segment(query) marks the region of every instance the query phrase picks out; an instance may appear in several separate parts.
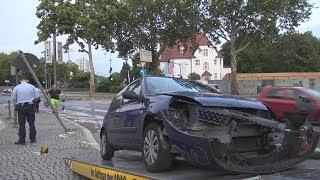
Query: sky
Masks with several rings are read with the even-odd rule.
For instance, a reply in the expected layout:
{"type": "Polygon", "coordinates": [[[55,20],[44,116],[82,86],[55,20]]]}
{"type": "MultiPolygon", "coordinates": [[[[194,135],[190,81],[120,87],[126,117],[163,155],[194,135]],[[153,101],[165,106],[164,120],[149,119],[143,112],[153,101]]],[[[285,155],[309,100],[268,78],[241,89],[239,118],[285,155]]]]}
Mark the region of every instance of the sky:
{"type": "MultiPolygon", "coordinates": [[[[34,54],[39,58],[43,57],[44,43],[34,44],[34,41],[37,40],[37,26],[40,20],[35,16],[36,8],[41,1],[36,0],[1,0],[0,11],[0,22],[1,26],[0,31],[0,52],[9,53],[19,50],[34,54]]],[[[117,57],[117,53],[110,53],[99,49],[97,50],[93,49],[93,62],[96,75],[109,76],[110,60],[111,58],[111,65],[113,69],[113,72],[119,72],[122,66],[125,61],[117,57]]],[[[320,38],[320,8],[316,9],[313,9],[312,14],[309,20],[301,25],[297,30],[302,33],[308,31],[312,31],[313,35],[320,38]]],[[[87,54],[78,52],[79,47],[75,44],[70,47],[72,51],[70,54],[70,59],[73,60],[81,58],[88,58],[87,54]]],[[[56,39],[64,44],[67,36],[58,36],[56,39]]],[[[315,7],[320,7],[320,0],[309,0],[310,2],[315,4],[315,7]]],[[[63,54],[63,58],[65,62],[68,60],[68,54],[63,54]]]]}

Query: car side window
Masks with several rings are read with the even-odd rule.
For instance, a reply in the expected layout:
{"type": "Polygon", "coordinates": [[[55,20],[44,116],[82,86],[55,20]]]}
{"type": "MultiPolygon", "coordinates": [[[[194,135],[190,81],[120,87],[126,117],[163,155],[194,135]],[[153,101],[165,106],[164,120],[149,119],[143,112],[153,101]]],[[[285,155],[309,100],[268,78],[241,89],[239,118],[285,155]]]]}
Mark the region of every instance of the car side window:
{"type": "Polygon", "coordinates": [[[119,93],[112,101],[110,105],[109,110],[110,111],[120,108],[123,97],[122,99],[122,92],[121,94],[119,93]]]}
{"type": "Polygon", "coordinates": [[[272,90],[274,91],[270,91],[266,96],[266,98],[276,99],[280,99],[283,98],[283,91],[281,90],[272,90]]]}
{"type": "Polygon", "coordinates": [[[288,99],[292,100],[296,100],[300,97],[298,96],[302,96],[304,95],[300,92],[293,90],[287,90],[288,98],[288,99]]]}
{"type": "MultiPolygon", "coordinates": [[[[140,80],[137,80],[137,81],[129,86],[127,90],[133,91],[137,94],[140,94],[141,90],[141,84],[140,80]]],[[[123,105],[128,104],[134,102],[138,101],[136,100],[138,99],[123,99],[123,105]]]]}

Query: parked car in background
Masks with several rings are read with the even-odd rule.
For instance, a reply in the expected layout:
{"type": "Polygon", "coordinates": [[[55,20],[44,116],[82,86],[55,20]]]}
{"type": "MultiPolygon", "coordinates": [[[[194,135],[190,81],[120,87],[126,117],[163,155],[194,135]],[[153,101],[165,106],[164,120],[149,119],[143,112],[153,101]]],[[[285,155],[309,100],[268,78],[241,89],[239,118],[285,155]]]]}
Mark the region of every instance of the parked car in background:
{"type": "Polygon", "coordinates": [[[311,123],[320,125],[320,93],[314,90],[302,87],[271,87],[263,90],[259,95],[257,99],[265,104],[273,111],[278,120],[284,121],[286,118],[285,113],[289,112],[290,113],[294,112],[297,100],[298,100],[299,96],[304,97],[308,99],[313,102],[316,106],[316,107],[310,114],[308,118],[311,123]]]}
{"type": "Polygon", "coordinates": [[[208,86],[212,88],[217,91],[217,92],[222,94],[223,93],[221,88],[219,84],[208,84],[208,86]]]}
{"type": "Polygon", "coordinates": [[[12,93],[12,89],[11,88],[7,88],[3,90],[3,93],[12,93]]]}
{"type": "Polygon", "coordinates": [[[178,78],[145,76],[135,80],[119,92],[111,103],[108,111],[104,118],[103,124],[100,133],[100,149],[101,157],[105,160],[111,160],[116,150],[134,150],[142,152],[142,159],[147,170],[151,172],[159,172],[171,168],[172,159],[176,156],[181,156],[187,161],[196,166],[206,167],[239,173],[271,173],[289,168],[307,158],[315,149],[319,139],[319,134],[313,131],[311,124],[306,119],[308,112],[301,116],[292,115],[287,124],[277,122],[271,118],[271,113],[265,105],[259,101],[228,96],[221,94],[213,93],[212,88],[202,84],[178,78]],[[291,123],[293,119],[299,119],[299,123],[291,123]]]}

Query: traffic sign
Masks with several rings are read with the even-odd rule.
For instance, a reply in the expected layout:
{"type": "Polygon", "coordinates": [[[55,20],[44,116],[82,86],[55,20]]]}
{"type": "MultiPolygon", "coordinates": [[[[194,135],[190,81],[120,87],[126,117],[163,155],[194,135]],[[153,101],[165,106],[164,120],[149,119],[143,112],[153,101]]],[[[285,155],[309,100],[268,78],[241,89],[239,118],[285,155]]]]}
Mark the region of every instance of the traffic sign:
{"type": "Polygon", "coordinates": [[[143,76],[147,75],[146,74],[146,70],[145,69],[141,69],[140,71],[140,75],[143,76]]]}
{"type": "Polygon", "coordinates": [[[152,52],[147,50],[140,50],[140,61],[148,62],[152,62],[152,52]]]}

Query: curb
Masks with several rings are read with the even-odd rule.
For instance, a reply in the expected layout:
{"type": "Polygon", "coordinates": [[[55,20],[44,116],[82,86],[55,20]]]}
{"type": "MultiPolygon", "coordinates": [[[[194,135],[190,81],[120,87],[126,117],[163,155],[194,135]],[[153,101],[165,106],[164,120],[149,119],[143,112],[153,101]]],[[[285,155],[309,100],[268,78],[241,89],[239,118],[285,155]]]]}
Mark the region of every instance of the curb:
{"type": "MultiPolygon", "coordinates": [[[[100,151],[100,145],[97,143],[93,137],[91,132],[86,128],[78,124],[67,119],[67,118],[62,115],[58,114],[63,121],[74,124],[75,126],[79,128],[84,132],[89,145],[90,145],[96,149],[100,151]]],[[[51,111],[45,110],[43,112],[48,114],[52,114],[51,111]]]]}
{"type": "Polygon", "coordinates": [[[62,120],[73,123],[73,124],[79,128],[85,133],[88,143],[94,147],[95,149],[100,150],[100,146],[95,140],[93,137],[91,132],[86,128],[76,123],[69,120],[63,116],[59,115],[62,119],[62,120]]]}

